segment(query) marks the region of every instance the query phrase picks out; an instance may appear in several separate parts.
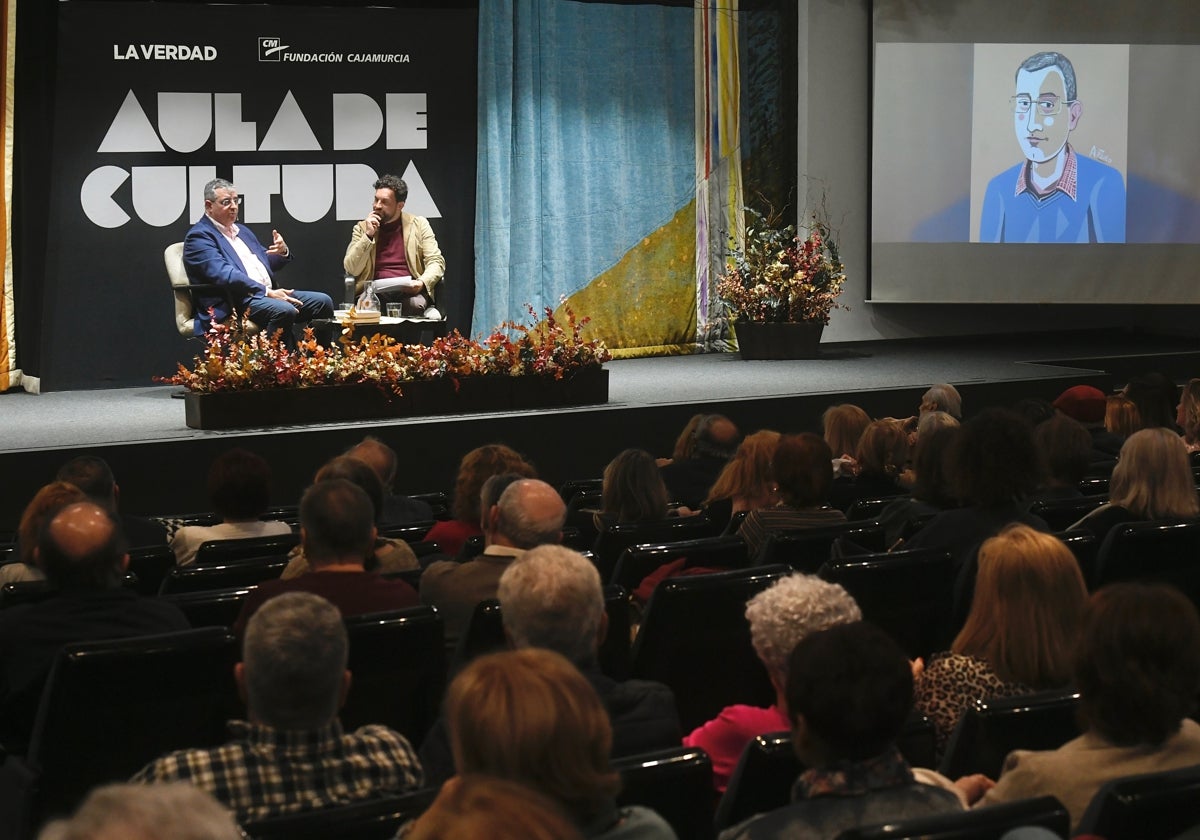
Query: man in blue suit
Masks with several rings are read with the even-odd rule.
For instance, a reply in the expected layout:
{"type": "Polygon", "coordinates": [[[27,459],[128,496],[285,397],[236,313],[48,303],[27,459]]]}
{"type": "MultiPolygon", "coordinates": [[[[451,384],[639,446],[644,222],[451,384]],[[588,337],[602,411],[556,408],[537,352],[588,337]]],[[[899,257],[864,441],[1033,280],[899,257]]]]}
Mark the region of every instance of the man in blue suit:
{"type": "MultiPolygon", "coordinates": [[[[290,252],[281,235],[273,229],[271,247],[264,248],[248,227],[236,225],[241,200],[233,184],[223,179],[214,179],[206,184],[204,190],[205,214],[187,233],[184,244],[184,262],[188,277],[194,283],[213,283],[230,286],[235,308],[244,312],[270,336],[282,329],[282,339],[287,346],[294,347],[296,343],[292,328],[294,323],[333,318],[333,302],[328,294],[275,287],[273,281],[274,273],[290,262],[290,252]]],[[[211,307],[213,317],[222,320],[230,315],[227,301],[222,297],[202,297],[196,320],[196,334],[201,335],[209,328],[211,307]]]]}

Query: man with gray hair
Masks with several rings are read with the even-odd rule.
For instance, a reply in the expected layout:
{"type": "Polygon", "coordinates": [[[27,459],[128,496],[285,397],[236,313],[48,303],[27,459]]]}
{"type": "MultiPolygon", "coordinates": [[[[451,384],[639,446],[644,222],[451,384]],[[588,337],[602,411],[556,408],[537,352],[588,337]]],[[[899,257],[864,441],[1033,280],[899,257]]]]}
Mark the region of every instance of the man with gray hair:
{"type": "Polygon", "coordinates": [[[671,500],[697,510],[703,505],[713,484],[737,449],[741,438],[738,428],[729,418],[719,414],[709,414],[701,417],[693,430],[689,457],[677,458],[661,467],[661,474],[671,500]]]}
{"type": "Polygon", "coordinates": [[[923,394],[918,412],[923,415],[929,412],[938,411],[944,412],[961,421],[962,417],[962,399],[960,393],[951,383],[934,384],[923,394]]]}
{"type": "Polygon", "coordinates": [[[208,794],[189,784],[171,783],[153,785],[109,784],[93,789],[71,818],[57,820],[47,825],[38,836],[39,840],[206,840],[242,840],[245,836],[234,820],[232,813],[208,794]]]}
{"type": "Polygon", "coordinates": [[[434,516],[431,506],[424,501],[393,493],[397,469],[397,452],[380,439],[370,435],[346,451],[346,455],[367,464],[380,478],[384,491],[381,510],[378,517],[379,525],[384,528],[404,525],[416,522],[432,521],[434,516]]]}
{"type": "Polygon", "coordinates": [[[239,823],[406,792],[422,786],[422,770],[406,738],[384,726],[370,725],[346,734],[337,718],[350,686],[347,633],[338,609],[316,594],[296,592],[277,596],[259,608],[247,625],[242,662],[235,665],[234,676],[251,720],[229,723],[235,739],[218,748],[181,750],[150,763],[132,779],[136,782],[186,781],[209,792],[233,810],[239,823]]]}
{"type": "MultiPolygon", "coordinates": [[[[541,545],[512,560],[500,578],[497,591],[506,635],[513,648],[545,648],[561,654],[570,660],[593,686],[608,712],[613,728],[611,755],[625,756],[680,744],[681,731],[673,693],[662,683],[644,680],[616,681],[602,672],[596,655],[607,632],[608,622],[600,576],[595,565],[584,556],[561,545],[541,545]]],[[[444,725],[440,720],[421,746],[420,756],[430,784],[435,784],[455,773],[444,725]]]]}
{"type": "Polygon", "coordinates": [[[453,648],[466,629],[476,605],[483,600],[495,597],[501,575],[513,560],[538,545],[560,543],[567,508],[557,491],[546,482],[535,479],[518,479],[507,486],[493,505],[488,491],[507,476],[492,476],[481,490],[482,527],[484,532],[485,548],[482,554],[464,563],[449,560],[432,563],[421,576],[419,591],[422,602],[435,606],[443,616],[447,646],[453,648]]]}
{"type": "Polygon", "coordinates": [[[266,249],[246,226],[237,224],[241,199],[235,186],[225,179],[217,178],[206,183],[204,189],[205,213],[185,235],[183,256],[186,273],[191,283],[222,285],[228,287],[229,295],[201,296],[195,319],[195,334],[201,336],[209,329],[210,316],[222,321],[230,315],[230,301],[235,310],[260,326],[269,337],[282,330],[282,340],[289,348],[297,346],[292,330],[294,323],[333,318],[333,305],[329,294],[281,288],[274,284],[274,275],[291,261],[290,249],[278,231],[272,230],[272,244],[266,249]]]}

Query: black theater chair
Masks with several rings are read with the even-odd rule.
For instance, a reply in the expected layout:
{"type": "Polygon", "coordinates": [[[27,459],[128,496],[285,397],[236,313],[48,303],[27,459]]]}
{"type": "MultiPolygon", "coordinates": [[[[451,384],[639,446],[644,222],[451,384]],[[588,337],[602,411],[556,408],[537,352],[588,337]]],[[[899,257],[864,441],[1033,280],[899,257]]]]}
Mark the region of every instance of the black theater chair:
{"type": "Polygon", "coordinates": [[[749,565],[748,549],[744,541],[738,536],[716,536],[665,543],[652,543],[630,546],[623,551],[618,559],[613,575],[613,583],[623,586],[630,590],[635,590],[645,577],[662,566],[680,559],[686,558],[685,568],[694,566],[712,568],[743,568],[749,565]]]}
{"type": "Polygon", "coordinates": [[[163,595],[184,592],[191,592],[256,585],[264,581],[279,578],[287,564],[286,558],[269,560],[249,559],[214,565],[199,566],[193,565],[173,568],[164,579],[159,593],[163,595]]]}
{"type": "Polygon", "coordinates": [[[947,551],[931,548],[864,555],[829,561],[820,568],[819,575],[824,579],[841,585],[851,594],[861,609],[864,619],[877,625],[898,642],[910,658],[927,656],[931,653],[948,649],[954,634],[951,619],[953,604],[955,576],[953,556],[947,551]]]}
{"type": "Polygon", "coordinates": [[[1082,733],[1076,718],[1080,694],[1072,691],[1056,691],[980,702],[964,711],[949,740],[938,771],[952,780],[975,773],[981,773],[993,779],[999,778],[1006,756],[1014,749],[1053,750],[1082,733]]]}
{"type": "Polygon", "coordinates": [[[1127,777],[1109,782],[1098,791],[1080,821],[1078,833],[1108,838],[1125,838],[1136,837],[1140,840],[1169,840],[1200,824],[1200,765],[1175,770],[1127,777]]]}
{"type": "Polygon", "coordinates": [[[247,586],[192,592],[185,592],[162,595],[160,599],[173,603],[184,613],[192,627],[220,627],[231,628],[240,614],[246,600],[257,587],[247,586]]]}
{"type": "Polygon", "coordinates": [[[258,559],[286,558],[291,549],[299,544],[299,533],[291,533],[280,535],[242,539],[214,540],[202,543],[197,552],[194,565],[199,566],[221,565],[229,562],[258,559]]]}
{"type": "Polygon", "coordinates": [[[884,526],[875,522],[848,522],[832,526],[776,532],[769,534],[757,557],[752,561],[757,565],[786,564],[796,571],[814,575],[823,564],[831,559],[834,541],[843,538],[869,552],[882,552],[886,550],[884,526]]]}
{"type": "Polygon", "coordinates": [[[702,575],[671,578],[660,583],[648,603],[632,651],[632,677],[661,681],[673,689],[684,733],[715,717],[726,706],[737,703],[769,706],[776,697],[767,674],[751,645],[749,625],[744,616],[746,601],[792,571],[787,566],[771,566],[702,575]]]}
{"type": "Polygon", "coordinates": [[[671,825],[677,837],[698,840],[711,840],[714,834],[711,817],[714,797],[711,760],[703,750],[684,747],[674,747],[669,749],[612,760],[612,768],[620,774],[622,786],[617,798],[619,805],[641,805],[653,809],[671,825]]]}
{"type": "Polygon", "coordinates": [[[379,537],[402,540],[411,544],[423,541],[426,534],[435,524],[434,520],[409,523],[402,525],[397,525],[379,529],[379,537]]]}
{"type": "Polygon", "coordinates": [[[1089,591],[1095,590],[1094,584],[1097,560],[1100,542],[1092,532],[1083,530],[1068,530],[1054,534],[1071,551],[1077,562],[1089,591]]]}
{"type": "Polygon", "coordinates": [[[1029,509],[1030,513],[1043,519],[1052,531],[1064,531],[1085,516],[1108,501],[1107,495],[1093,495],[1076,498],[1034,502],[1029,509]]]}
{"type": "Polygon", "coordinates": [[[136,589],[140,595],[153,596],[159,592],[163,580],[176,563],[175,555],[168,545],[133,548],[129,552],[129,563],[127,571],[136,575],[138,581],[136,589]]]}
{"type": "Polygon", "coordinates": [[[591,549],[603,582],[615,582],[613,574],[621,553],[630,546],[651,543],[660,544],[708,536],[712,536],[712,524],[702,513],[694,516],[668,518],[660,521],[643,523],[619,523],[608,526],[599,532],[591,549]]]}
{"type": "Polygon", "coordinates": [[[1096,562],[1095,585],[1098,589],[1108,583],[1132,580],[1165,582],[1177,587],[1196,604],[1200,606],[1200,522],[1139,522],[1120,525],[1111,530],[1101,545],[1096,562]]]}
{"type": "Polygon", "coordinates": [[[1060,801],[1051,796],[1037,798],[936,816],[902,820],[881,825],[858,828],[841,833],[836,840],[939,840],[997,840],[1013,828],[1028,827],[1042,827],[1063,838],[1069,835],[1070,815],[1060,801]]]}
{"type": "Polygon", "coordinates": [[[428,788],[404,795],[379,798],[351,804],[271,818],[248,823],[242,827],[249,840],[326,840],[335,836],[339,840],[392,840],[401,826],[418,817],[427,809],[437,795],[437,788],[428,788]]]}
{"type": "Polygon", "coordinates": [[[348,731],[367,724],[381,724],[403,733],[413,745],[419,745],[438,715],[447,673],[442,619],[431,606],[417,606],[399,610],[351,617],[346,619],[349,641],[349,668],[354,678],[340,717],[348,731]]]}

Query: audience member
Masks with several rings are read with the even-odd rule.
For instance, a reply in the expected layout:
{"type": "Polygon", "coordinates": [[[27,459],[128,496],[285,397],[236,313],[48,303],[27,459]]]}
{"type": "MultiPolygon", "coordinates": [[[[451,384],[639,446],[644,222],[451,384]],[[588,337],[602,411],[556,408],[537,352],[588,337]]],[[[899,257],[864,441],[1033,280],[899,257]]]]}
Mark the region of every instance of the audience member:
{"type": "Polygon", "coordinates": [[[669,504],[667,490],[660,471],[649,453],[639,449],[625,449],[606,466],[603,476],[601,509],[595,517],[597,529],[601,530],[613,524],[661,521],[667,517],[669,504]]]}
{"type": "Polygon", "coordinates": [[[178,565],[192,564],[200,547],[206,541],[252,538],[283,535],[291,532],[290,526],[283,522],[260,520],[269,507],[271,470],[265,459],[245,449],[235,448],[217,457],[210,466],[207,485],[209,499],[214,511],[222,519],[221,523],[213,526],[184,526],[175,532],[170,543],[178,565]]]}
{"type": "Polygon", "coordinates": [[[305,492],[300,505],[301,543],[311,571],[287,580],[271,580],[260,583],[246,599],[233,629],[236,635],[242,636],[249,619],[267,600],[285,592],[303,591],[319,595],[335,605],[344,617],[392,610],[418,605],[417,592],[403,580],[390,580],[365,570],[364,563],[372,553],[376,538],[372,501],[360,487],[344,478],[316,482],[305,492]]]}
{"type": "Polygon", "coordinates": [[[856,501],[862,499],[875,499],[900,495],[906,492],[899,480],[908,463],[910,451],[909,436],[902,421],[892,418],[885,418],[871,422],[860,437],[855,455],[857,473],[852,481],[836,484],[831,495],[832,505],[846,511],[856,501]]]}
{"type": "Polygon", "coordinates": [[[98,456],[86,455],[73,458],[61,467],[56,475],[57,481],[64,481],[79,487],[90,500],[117,517],[128,545],[135,548],[167,544],[167,532],[165,526],[151,518],[124,514],[119,511],[120,490],[108,463],[98,456]]]}
{"type": "Polygon", "coordinates": [[[485,481],[491,476],[514,472],[529,478],[535,478],[537,474],[533,466],[526,462],[519,453],[508,447],[500,444],[490,444],[471,450],[461,459],[457,475],[452,506],[453,520],[440,521],[426,534],[425,539],[436,543],[443,554],[452,557],[457,556],[469,538],[483,535],[480,525],[482,514],[479,504],[480,491],[485,481]]]}
{"type": "Polygon", "coordinates": [[[836,524],[846,521],[844,513],[828,506],[828,498],[832,482],[831,451],[823,439],[811,433],[783,435],[776,446],[773,458],[774,477],[779,487],[780,502],[773,506],[753,510],[747,515],[738,532],[746,542],[752,559],[759,554],[771,533],[836,524]]]}
{"type": "Polygon", "coordinates": [[[886,545],[892,546],[907,538],[912,530],[943,511],[958,507],[948,472],[948,454],[958,433],[958,423],[945,412],[930,412],[922,416],[922,425],[927,417],[948,417],[954,424],[919,429],[912,471],[913,488],[910,495],[896,498],[887,504],[876,519],[884,525],[886,545]]]}
{"type": "Polygon", "coordinates": [[[773,506],[779,502],[778,487],[772,476],[771,462],[780,437],[777,431],[761,430],[746,437],[714,483],[703,506],[708,517],[715,527],[727,525],[734,514],[773,506]]]}
{"type": "Polygon", "coordinates": [[[1107,432],[1120,438],[1122,442],[1134,433],[1144,427],[1138,406],[1127,397],[1121,394],[1108,396],[1106,401],[1105,422],[1105,428],[1107,432]]]}
{"type": "Polygon", "coordinates": [[[487,511],[484,553],[467,562],[439,561],[431,564],[421,576],[419,591],[421,601],[436,607],[443,616],[447,646],[453,649],[466,628],[476,605],[481,601],[495,597],[501,575],[513,560],[529,549],[544,544],[561,542],[566,507],[559,495],[550,485],[536,479],[521,479],[510,484],[499,497],[498,502],[487,511]]]}
{"type": "Polygon", "coordinates": [[[10,753],[20,754],[31,731],[41,688],[60,649],[68,643],[162,633],[187,629],[190,624],[176,605],[156,599],[140,597],[135,591],[121,587],[129,556],[119,524],[110,512],[91,502],[77,502],[60,509],[49,518],[39,536],[36,560],[56,594],[44,600],[0,609],[0,741],[10,753]]]}
{"type": "MultiPolygon", "coordinates": [[[[895,745],[911,709],[913,679],[909,662],[896,643],[882,631],[864,622],[853,622],[815,632],[800,641],[789,657],[786,700],[795,750],[806,769],[792,787],[792,804],[757,816],[721,834],[721,840],[781,840],[793,838],[832,838],[851,828],[958,811],[963,807],[960,797],[946,787],[945,780],[926,771],[916,776],[895,745]]],[[[971,799],[985,786],[980,780],[972,779],[971,799]]]]}
{"type": "Polygon", "coordinates": [[[394,450],[377,437],[367,436],[344,454],[362,461],[373,469],[381,481],[383,490],[383,501],[378,513],[377,520],[381,528],[401,526],[417,522],[433,521],[434,516],[431,506],[425,501],[396,494],[393,489],[397,470],[397,456],[394,450]]]}
{"type": "Polygon", "coordinates": [[[814,576],[795,574],[780,580],[748,601],[745,609],[754,649],[766,669],[776,693],[775,705],[765,708],[740,704],[727,707],[715,718],[694,730],[682,740],[685,746],[703,748],[712,760],[714,785],[718,793],[723,793],[747,744],[759,735],[790,729],[786,701],[788,656],[799,641],[812,633],[832,626],[861,620],[861,612],[852,597],[839,585],[823,581],[814,576]]]}
{"type": "Polygon", "coordinates": [[[834,455],[834,477],[855,475],[857,465],[855,456],[860,438],[871,422],[870,416],[859,406],[851,404],[837,404],[826,409],[822,416],[822,435],[834,455]]]}
{"type": "Polygon", "coordinates": [[[1189,380],[1182,390],[1176,413],[1176,423],[1179,427],[1185,444],[1190,455],[1200,452],[1200,379],[1193,378],[1189,380]]]}
{"type": "MultiPolygon", "coordinates": [[[[624,756],[677,745],[680,740],[680,725],[672,691],[663,684],[646,680],[615,681],[600,670],[597,654],[609,628],[600,576],[594,564],[577,552],[559,545],[542,545],[513,560],[501,577],[497,591],[507,638],[515,649],[541,648],[555,651],[570,660],[595,690],[608,713],[613,732],[612,756],[624,756]]],[[[453,774],[454,767],[443,720],[437,722],[421,746],[420,755],[428,784],[436,784],[453,774]]]]}
{"type": "Polygon", "coordinates": [[[962,401],[960,393],[953,385],[946,383],[932,385],[922,397],[918,413],[922,414],[933,411],[944,411],[958,420],[962,421],[962,401]]]}
{"type": "Polygon", "coordinates": [[[673,458],[672,462],[661,467],[661,475],[670,500],[693,509],[698,508],[706,497],[712,485],[737,448],[740,436],[737,426],[724,415],[710,414],[702,417],[695,427],[693,434],[694,440],[686,457],[673,458]]]}
{"type": "Polygon", "coordinates": [[[1176,431],[1173,421],[1179,397],[1178,388],[1172,379],[1158,372],[1149,372],[1132,378],[1121,392],[1136,405],[1141,421],[1140,428],[1169,428],[1176,431]]]}
{"type": "Polygon", "coordinates": [[[133,777],[135,782],[185,781],[207,791],[233,810],[239,823],[401,793],[419,788],[423,780],[419,763],[405,737],[385,727],[372,724],[346,734],[337,718],[350,686],[347,633],[338,609],[317,595],[293,591],[271,599],[257,611],[247,624],[242,661],[233,672],[250,719],[229,723],[234,740],[217,748],[181,750],[155,760],[133,777]]]}
{"type": "Polygon", "coordinates": [[[676,460],[683,460],[691,457],[694,449],[696,428],[707,415],[700,413],[692,415],[677,438],[670,458],[658,458],[655,462],[661,467],[666,466],[676,460]]]}
{"type": "MultiPolygon", "coordinates": [[[[376,525],[384,503],[383,498],[384,488],[374,470],[365,462],[349,456],[341,456],[334,458],[320,468],[314,478],[314,484],[334,480],[348,481],[364,491],[370,505],[366,512],[373,516],[376,525]]],[[[419,563],[411,546],[404,539],[380,537],[376,535],[371,549],[363,560],[364,571],[386,574],[418,569],[419,563]]],[[[311,570],[303,542],[289,552],[289,561],[281,576],[282,580],[289,580],[305,574],[311,570]]]]}
{"type": "Polygon", "coordinates": [[[1080,709],[1086,728],[1084,734],[1049,752],[1017,750],[1008,756],[999,781],[978,804],[982,806],[1053,794],[1070,812],[1073,833],[1090,800],[1104,783],[1125,776],[1170,770],[1200,764],[1200,725],[1189,718],[1200,690],[1200,620],[1192,603],[1179,591],[1162,584],[1126,583],[1108,586],[1093,595],[1086,610],[1074,665],[1075,684],[1081,694],[1080,709]]]}
{"type": "Polygon", "coordinates": [[[607,840],[642,838],[649,840],[673,840],[676,836],[667,823],[653,811],[640,806],[617,807],[614,798],[621,782],[609,765],[612,734],[608,716],[594,689],[569,661],[550,650],[528,649],[487,655],[474,661],[453,680],[447,694],[445,709],[454,760],[460,774],[481,773],[522,783],[544,794],[565,810],[586,837],[607,840]]]}
{"type": "Polygon", "coordinates": [[[1107,398],[1103,391],[1088,385],[1078,385],[1067,389],[1054,400],[1053,404],[1060,412],[1082,424],[1092,438],[1092,463],[1110,461],[1115,458],[1124,439],[1107,430],[1104,423],[1107,406],[1107,398]]]}
{"type": "Polygon", "coordinates": [[[452,778],[443,784],[434,802],[412,825],[410,830],[402,835],[405,840],[460,840],[486,837],[490,840],[584,840],[584,836],[561,807],[544,795],[526,785],[487,775],[471,774],[452,778]]]}
{"type": "Polygon", "coordinates": [[[189,784],[170,783],[153,785],[109,784],[93,789],[71,818],[52,821],[42,829],[38,840],[242,840],[245,836],[234,820],[232,813],[209,794],[189,784]]]}
{"type": "Polygon", "coordinates": [[[918,416],[917,431],[918,442],[922,436],[942,428],[956,428],[960,425],[960,421],[948,412],[935,410],[922,413],[918,416]]]}
{"type": "Polygon", "coordinates": [[[1040,424],[1048,420],[1055,415],[1056,410],[1050,402],[1040,398],[1027,397],[1019,400],[1013,405],[1014,412],[1025,418],[1032,428],[1036,429],[1040,424]]]}
{"type": "Polygon", "coordinates": [[[1041,485],[1026,498],[1028,502],[1079,498],[1083,495],[1079,486],[1086,475],[1092,462],[1092,437],[1081,424],[1061,412],[1034,427],[1034,437],[1044,469],[1041,485]]]}
{"type": "Polygon", "coordinates": [[[938,753],[942,752],[962,712],[980,701],[1066,687],[1072,678],[1070,657],[1088,593],[1076,560],[1060,539],[1021,525],[1013,525],[983,543],[979,552],[979,571],[970,613],[948,652],[933,655],[916,682],[916,707],[934,723],[938,753]]]}
{"type": "Polygon", "coordinates": [[[1090,531],[1101,541],[1117,525],[1132,522],[1156,520],[1191,520],[1200,515],[1200,506],[1186,446],[1177,434],[1166,428],[1147,428],[1133,434],[1124,445],[1110,481],[1108,502],[1085,516],[1070,527],[1090,531]]]}
{"type": "Polygon", "coordinates": [[[12,582],[38,581],[45,580],[45,575],[36,563],[36,552],[38,537],[47,519],[64,506],[88,499],[83,491],[73,484],[62,481],[56,481],[39,489],[23,512],[17,529],[17,560],[0,566],[0,586],[12,582]]]}

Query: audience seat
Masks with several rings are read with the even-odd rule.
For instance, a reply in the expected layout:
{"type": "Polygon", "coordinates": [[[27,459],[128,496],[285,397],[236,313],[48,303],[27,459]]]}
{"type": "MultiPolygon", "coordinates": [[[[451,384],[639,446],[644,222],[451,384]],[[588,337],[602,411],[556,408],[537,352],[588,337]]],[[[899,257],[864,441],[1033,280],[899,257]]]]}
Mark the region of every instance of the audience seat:
{"type": "Polygon", "coordinates": [[[445,520],[450,518],[449,505],[449,498],[445,492],[437,491],[431,492],[409,494],[408,498],[425,502],[430,505],[435,520],[445,520]]]}
{"type": "Polygon", "coordinates": [[[185,615],[192,627],[220,627],[231,628],[238,617],[247,598],[257,587],[247,586],[191,592],[181,592],[159,596],[164,600],[175,604],[185,615]]]}
{"type": "Polygon", "coordinates": [[[696,566],[714,568],[743,568],[749,565],[748,549],[745,542],[738,536],[716,536],[665,543],[634,545],[625,549],[618,559],[613,575],[613,582],[632,590],[637,588],[644,578],[662,566],[686,557],[685,568],[696,566]]]}
{"type": "Polygon", "coordinates": [[[1178,588],[1200,607],[1200,522],[1188,522],[1142,522],[1119,525],[1109,532],[1099,549],[1096,564],[1095,587],[1099,588],[1109,583],[1131,580],[1162,581],[1178,588]]]}
{"type": "Polygon", "coordinates": [[[952,779],[975,773],[981,773],[993,779],[998,778],[1007,754],[1015,749],[1044,750],[1055,749],[1082,733],[1076,717],[1080,694],[1072,691],[1054,691],[980,702],[963,713],[947,744],[938,772],[952,779]]]}
{"type": "Polygon", "coordinates": [[[1052,531],[1064,531],[1079,520],[1108,501],[1107,495],[1100,494],[1067,499],[1034,502],[1029,509],[1030,513],[1043,519],[1052,531]]]}
{"type": "Polygon", "coordinates": [[[279,578],[287,564],[286,560],[278,559],[265,561],[253,559],[225,563],[220,565],[188,566],[173,568],[164,579],[159,593],[163,595],[182,592],[190,592],[255,585],[264,581],[279,578]]]}
{"type": "Polygon", "coordinates": [[[857,828],[841,833],[836,840],[960,840],[998,840],[1012,829],[1024,827],[1041,827],[1063,838],[1069,836],[1070,816],[1062,802],[1051,796],[1037,798],[942,815],[898,821],[881,825],[857,828]]]}
{"type": "Polygon", "coordinates": [[[107,782],[126,780],[146,764],[165,753],[177,749],[214,746],[227,741],[226,719],[243,716],[232,673],[238,654],[233,635],[221,628],[203,628],[173,633],[118,640],[85,642],[68,645],[61,651],[46,681],[25,762],[36,778],[29,812],[35,825],[47,816],[72,810],[92,787],[107,782]]]}
{"type": "Polygon", "coordinates": [[[407,523],[402,525],[396,525],[379,529],[379,536],[392,539],[399,539],[412,544],[423,541],[425,536],[435,524],[435,520],[407,523]]]}
{"type": "Polygon", "coordinates": [[[153,596],[159,592],[163,580],[176,563],[175,555],[168,545],[134,548],[129,551],[129,565],[127,571],[137,576],[136,590],[140,595],[153,596]]]}
{"type": "Polygon", "coordinates": [[[622,787],[617,797],[618,805],[640,805],[651,808],[662,816],[672,827],[679,839],[710,840],[714,835],[711,816],[714,797],[711,760],[703,750],[684,747],[674,748],[612,760],[612,767],[621,777],[622,787]]]}
{"type": "Polygon", "coordinates": [[[578,494],[585,493],[591,495],[598,495],[602,492],[603,478],[587,478],[585,479],[569,479],[563,482],[558,489],[560,496],[565,504],[569,504],[578,494]]]}
{"type": "Polygon", "coordinates": [[[788,567],[780,565],[701,575],[670,578],[659,584],[646,607],[638,634],[632,646],[632,677],[662,681],[674,691],[683,733],[715,717],[725,706],[740,703],[769,706],[776,696],[764,667],[752,648],[749,625],[744,616],[746,601],[792,571],[788,567]]]}
{"type": "Polygon", "coordinates": [[[675,542],[712,535],[712,523],[702,514],[685,517],[670,517],[660,521],[641,523],[620,523],[608,526],[596,536],[592,550],[603,582],[615,582],[613,574],[621,553],[630,546],[642,544],[675,542]]]}
{"type": "Polygon", "coordinates": [[[906,493],[902,495],[871,499],[856,499],[849,507],[846,514],[849,521],[874,521],[888,505],[899,498],[906,497],[906,493]]]}
{"type": "Polygon", "coordinates": [[[892,636],[911,658],[927,656],[931,653],[946,650],[953,639],[952,614],[955,582],[954,559],[948,551],[931,548],[856,556],[827,562],[818,573],[823,579],[842,585],[858,603],[864,619],[875,624],[892,636]]]}
{"type": "Polygon", "coordinates": [[[1110,479],[1108,475],[1103,475],[1095,476],[1089,475],[1080,481],[1077,486],[1081,493],[1085,496],[1103,495],[1107,496],[1109,489],[1110,479]]]}
{"type": "MultiPolygon", "coordinates": [[[[759,736],[748,743],[731,777],[717,808],[715,821],[718,832],[735,825],[756,814],[781,808],[789,803],[792,785],[804,768],[794,750],[790,732],[784,731],[759,736]]],[[[935,761],[935,731],[932,723],[926,716],[913,712],[896,744],[907,761],[914,767],[931,767],[935,761]]]]}
{"type": "Polygon", "coordinates": [[[1092,532],[1083,530],[1068,530],[1054,534],[1058,539],[1063,542],[1072,553],[1078,563],[1086,585],[1090,591],[1094,590],[1096,563],[1100,542],[1092,532]]]}
{"type": "Polygon", "coordinates": [[[836,539],[843,538],[869,552],[881,552],[886,551],[884,526],[876,522],[849,522],[831,526],[775,532],[770,534],[754,561],[756,565],[786,564],[796,571],[814,575],[824,563],[832,559],[832,547],[836,539]]]}
{"type": "Polygon", "coordinates": [[[437,788],[429,788],[399,796],[380,798],[347,805],[282,816],[249,823],[242,826],[245,835],[252,840],[325,840],[334,836],[340,840],[393,840],[400,826],[418,817],[427,809],[437,795],[437,788]]]}
{"type": "Polygon", "coordinates": [[[213,540],[202,543],[199,548],[193,566],[207,566],[218,565],[235,561],[282,558],[286,559],[290,550],[299,544],[299,533],[291,533],[281,535],[241,539],[213,540]]]}
{"type": "Polygon", "coordinates": [[[416,606],[399,610],[355,616],[345,619],[349,637],[349,665],[353,680],[341,717],[344,727],[349,730],[368,724],[383,724],[404,734],[415,747],[419,745],[437,717],[446,680],[446,665],[443,621],[432,606],[416,606]]]}
{"type": "Polygon", "coordinates": [[[1107,783],[1099,790],[1081,819],[1078,833],[1108,838],[1138,838],[1142,840],[1169,840],[1200,824],[1200,765],[1171,771],[1132,776],[1107,783]]]}
{"type": "Polygon", "coordinates": [[[270,508],[259,517],[260,521],[280,521],[290,525],[295,529],[299,526],[299,505],[288,505],[286,506],[279,506],[270,508]]]}
{"type": "Polygon", "coordinates": [[[586,541],[589,547],[594,543],[598,532],[594,519],[594,511],[599,510],[601,506],[602,498],[598,488],[594,492],[582,489],[574,493],[570,499],[566,500],[567,508],[563,526],[577,529],[582,540],[586,541]]]}

